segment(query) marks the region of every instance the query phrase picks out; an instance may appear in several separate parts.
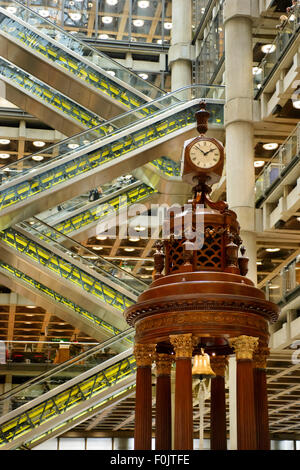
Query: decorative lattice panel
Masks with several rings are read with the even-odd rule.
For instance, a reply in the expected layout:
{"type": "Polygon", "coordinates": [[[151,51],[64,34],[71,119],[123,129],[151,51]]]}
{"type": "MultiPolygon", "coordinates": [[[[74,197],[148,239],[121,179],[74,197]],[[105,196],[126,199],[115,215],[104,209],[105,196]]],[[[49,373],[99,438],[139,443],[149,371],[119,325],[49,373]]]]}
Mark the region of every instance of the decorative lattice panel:
{"type": "Polygon", "coordinates": [[[223,269],[223,252],[222,248],[223,244],[223,235],[220,233],[214,233],[212,236],[208,235],[205,236],[205,241],[202,249],[197,252],[196,270],[200,270],[205,269],[219,270],[223,269]]]}
{"type": "Polygon", "coordinates": [[[174,272],[178,270],[184,263],[184,248],[183,244],[185,241],[185,239],[176,240],[176,238],[169,246],[169,270],[170,272],[174,272]]]}

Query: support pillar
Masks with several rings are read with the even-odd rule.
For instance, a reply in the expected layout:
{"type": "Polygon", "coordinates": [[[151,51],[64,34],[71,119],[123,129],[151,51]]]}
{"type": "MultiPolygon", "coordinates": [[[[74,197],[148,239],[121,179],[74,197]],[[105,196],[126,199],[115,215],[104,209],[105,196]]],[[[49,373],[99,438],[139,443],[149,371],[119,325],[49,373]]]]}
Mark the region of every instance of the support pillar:
{"type": "Polygon", "coordinates": [[[192,80],[192,51],[194,46],[191,46],[192,34],[192,0],[172,0],[172,31],[171,46],[168,54],[169,60],[169,64],[171,68],[171,90],[174,91],[178,89],[191,84],[192,80]]]}
{"type": "Polygon", "coordinates": [[[268,413],[267,381],[266,380],[266,364],[269,353],[269,348],[265,345],[260,344],[254,355],[254,379],[255,401],[256,422],[257,432],[257,448],[260,450],[270,450],[269,420],[268,413]]]}
{"type": "Polygon", "coordinates": [[[156,372],[157,376],[156,387],[156,441],[155,450],[170,450],[172,446],[171,417],[171,379],[170,377],[173,358],[170,354],[156,354],[156,372]]]}
{"type": "Polygon", "coordinates": [[[135,417],[134,446],[135,450],[151,450],[152,428],[152,381],[151,368],[155,353],[155,344],[135,344],[134,349],[134,353],[136,360],[137,367],[136,380],[136,392],[135,417]]]}
{"type": "Polygon", "coordinates": [[[258,338],[251,337],[244,335],[240,336],[229,340],[230,344],[235,350],[237,362],[237,438],[238,450],[257,450],[256,420],[254,389],[253,362],[253,353],[258,344],[258,338]]]}
{"type": "Polygon", "coordinates": [[[226,420],[226,406],[225,383],[225,369],[228,362],[226,356],[211,356],[211,366],[216,375],[215,377],[211,379],[211,421],[210,432],[211,450],[227,450],[226,420]]]}
{"type": "Polygon", "coordinates": [[[193,450],[193,413],[192,390],[192,366],[191,361],[193,349],[192,338],[192,334],[183,334],[179,335],[170,335],[170,341],[173,346],[175,351],[176,363],[175,396],[175,403],[174,450],[193,450]]]}
{"type": "Polygon", "coordinates": [[[253,56],[252,29],[252,18],[254,14],[254,2],[247,0],[226,0],[224,7],[225,45],[225,79],[226,87],[225,110],[226,148],[226,176],[227,200],[230,209],[236,212],[241,228],[240,234],[246,249],[246,254],[249,259],[249,270],[247,276],[256,284],[257,280],[256,257],[255,208],[255,195],[254,191],[255,181],[254,156],[253,96],[253,78],[252,74],[253,56]]]}

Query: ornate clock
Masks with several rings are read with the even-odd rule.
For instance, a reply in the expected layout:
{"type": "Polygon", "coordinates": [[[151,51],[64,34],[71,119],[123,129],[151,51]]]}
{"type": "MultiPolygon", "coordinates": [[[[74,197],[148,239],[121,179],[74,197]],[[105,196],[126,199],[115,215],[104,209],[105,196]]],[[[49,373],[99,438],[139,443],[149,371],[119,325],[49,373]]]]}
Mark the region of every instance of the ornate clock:
{"type": "Polygon", "coordinates": [[[205,102],[200,102],[200,110],[196,113],[197,123],[197,128],[200,134],[198,137],[186,142],[184,148],[181,174],[183,180],[191,184],[197,183],[204,183],[210,185],[210,186],[220,180],[222,174],[224,163],[224,148],[221,142],[214,138],[208,137],[205,134],[207,130],[207,123],[209,116],[205,102]]]}

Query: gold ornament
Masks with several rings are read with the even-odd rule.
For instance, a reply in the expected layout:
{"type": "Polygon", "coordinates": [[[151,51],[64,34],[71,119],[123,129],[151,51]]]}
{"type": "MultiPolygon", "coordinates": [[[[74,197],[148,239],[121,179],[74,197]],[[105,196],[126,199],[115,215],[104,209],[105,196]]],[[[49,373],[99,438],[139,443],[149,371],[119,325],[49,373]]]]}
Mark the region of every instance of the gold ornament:
{"type": "Polygon", "coordinates": [[[241,336],[229,339],[229,345],[235,349],[236,357],[237,360],[252,360],[253,358],[253,354],[257,346],[259,341],[259,337],[254,337],[243,335],[241,335],[241,336]]]}
{"type": "Polygon", "coordinates": [[[155,356],[155,351],[156,345],[154,344],[146,344],[136,343],[134,346],[134,354],[136,361],[137,367],[144,367],[151,366],[155,356]]]}
{"type": "Polygon", "coordinates": [[[188,334],[174,335],[170,335],[170,341],[173,346],[175,351],[176,359],[179,358],[191,358],[192,356],[193,348],[192,335],[193,334],[189,333],[188,334]]]}

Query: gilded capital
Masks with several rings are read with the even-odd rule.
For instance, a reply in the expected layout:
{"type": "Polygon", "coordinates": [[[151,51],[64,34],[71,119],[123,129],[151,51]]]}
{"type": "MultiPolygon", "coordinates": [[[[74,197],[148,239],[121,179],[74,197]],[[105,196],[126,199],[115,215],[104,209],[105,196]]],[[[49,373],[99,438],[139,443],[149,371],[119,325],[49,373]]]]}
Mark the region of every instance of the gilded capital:
{"type": "Polygon", "coordinates": [[[244,360],[242,359],[252,360],[253,358],[253,354],[258,345],[259,339],[260,338],[243,335],[241,335],[241,336],[229,339],[229,342],[230,346],[234,348],[236,355],[237,360],[244,360]]]}
{"type": "Polygon", "coordinates": [[[228,358],[225,356],[210,356],[210,362],[212,370],[215,372],[216,376],[220,376],[224,377],[225,375],[225,370],[228,363],[228,358]]]}
{"type": "Polygon", "coordinates": [[[176,358],[192,358],[193,348],[192,333],[187,333],[189,334],[170,335],[170,341],[174,348],[176,358]]]}
{"type": "Polygon", "coordinates": [[[154,344],[146,344],[136,343],[134,346],[134,354],[136,361],[137,367],[143,367],[152,366],[152,363],[155,357],[155,351],[156,345],[154,344]]]}
{"type": "Polygon", "coordinates": [[[166,375],[170,375],[171,371],[172,364],[174,361],[174,355],[159,353],[155,355],[156,369],[156,375],[159,376],[166,375]]]}
{"type": "Polygon", "coordinates": [[[260,369],[266,369],[267,361],[270,351],[270,350],[266,345],[262,345],[260,344],[254,353],[253,358],[254,363],[254,367],[260,369]]]}

